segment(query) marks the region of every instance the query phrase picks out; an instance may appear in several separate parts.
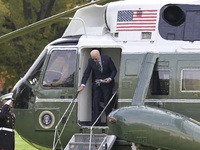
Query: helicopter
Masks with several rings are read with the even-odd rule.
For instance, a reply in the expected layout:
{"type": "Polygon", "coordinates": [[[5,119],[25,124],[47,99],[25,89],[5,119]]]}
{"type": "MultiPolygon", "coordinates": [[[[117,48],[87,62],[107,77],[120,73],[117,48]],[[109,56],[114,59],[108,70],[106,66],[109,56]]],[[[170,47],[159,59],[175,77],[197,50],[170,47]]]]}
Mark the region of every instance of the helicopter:
{"type": "MultiPolygon", "coordinates": [[[[182,1],[176,0],[154,1],[142,0],[144,1],[127,0],[106,3],[109,1],[94,1],[84,6],[50,18],[50,21],[61,17],[65,19],[71,19],[70,23],[60,39],[55,40],[47,45],[27,72],[16,84],[13,88],[10,94],[14,100],[14,109],[16,116],[16,130],[25,140],[39,149],[51,148],[56,149],[122,149],[164,149],[197,150],[200,145],[200,132],[199,134],[200,122],[199,112],[200,104],[200,52],[200,34],[199,27],[200,1],[196,0],[188,0],[182,1]],[[92,48],[100,49],[101,54],[110,56],[115,64],[117,70],[117,74],[115,78],[115,86],[113,90],[113,95],[109,102],[113,105],[113,110],[106,119],[104,112],[105,108],[102,105],[102,112],[98,119],[104,122],[108,121],[108,125],[100,126],[91,125],[92,111],[92,75],[90,75],[84,91],[78,93],[77,88],[81,84],[81,80],[89,58],[92,48]],[[52,85],[47,83],[56,81],[58,83],[63,75],[61,71],[62,65],[65,66],[68,74],[65,79],[65,83],[52,85]],[[74,16],[70,18],[66,15],[73,13],[71,12],[75,12],[74,16]],[[95,3],[104,5],[91,5],[95,3]]],[[[4,36],[0,37],[0,41],[7,40],[25,32],[34,28],[37,24],[22,29],[4,36]]],[[[43,26],[48,19],[42,21],[37,25],[43,26]]]]}

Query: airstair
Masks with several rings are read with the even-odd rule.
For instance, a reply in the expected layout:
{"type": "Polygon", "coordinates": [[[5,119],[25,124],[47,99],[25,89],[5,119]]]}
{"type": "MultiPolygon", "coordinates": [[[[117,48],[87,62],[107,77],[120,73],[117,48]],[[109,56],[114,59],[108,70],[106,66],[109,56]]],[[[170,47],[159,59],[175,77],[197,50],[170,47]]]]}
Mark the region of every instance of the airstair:
{"type": "MultiPolygon", "coordinates": [[[[116,136],[114,135],[109,135],[105,133],[93,133],[93,129],[97,129],[97,128],[101,129],[106,127],[95,126],[95,125],[105,111],[105,110],[112,100],[116,94],[117,93],[117,89],[99,116],[93,124],[92,126],[86,127],[86,128],[90,129],[90,133],[75,133],[70,140],[64,150],[110,150],[112,147],[116,139],[116,136]]],[[[73,110],[75,106],[75,100],[78,95],[79,92],[77,92],[74,98],[69,105],[65,111],[63,115],[56,126],[55,129],[53,144],[53,150],[55,150],[58,143],[60,144],[61,148],[61,150],[63,150],[62,141],[61,143],[61,138],[60,138],[64,130],[73,110]],[[69,110],[69,114],[63,127],[60,132],[58,129],[58,127],[64,117],[69,110]]]]}
{"type": "Polygon", "coordinates": [[[64,150],[96,150],[110,150],[112,147],[116,139],[116,137],[115,135],[99,134],[93,134],[92,136],[92,140],[90,140],[90,134],[84,133],[80,133],[78,134],[74,134],[71,139],[67,145],[64,150]]]}

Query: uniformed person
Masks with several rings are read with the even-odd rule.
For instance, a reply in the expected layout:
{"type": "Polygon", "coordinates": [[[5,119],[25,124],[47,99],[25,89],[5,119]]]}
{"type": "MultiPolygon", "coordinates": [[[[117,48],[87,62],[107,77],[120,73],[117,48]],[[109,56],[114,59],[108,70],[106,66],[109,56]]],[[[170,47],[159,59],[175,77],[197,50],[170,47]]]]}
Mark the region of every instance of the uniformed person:
{"type": "Polygon", "coordinates": [[[0,110],[0,150],[14,150],[15,145],[14,130],[15,120],[15,116],[11,109],[13,105],[12,96],[11,94],[7,94],[1,97],[0,98],[3,103],[3,105],[1,109],[0,110]]]}

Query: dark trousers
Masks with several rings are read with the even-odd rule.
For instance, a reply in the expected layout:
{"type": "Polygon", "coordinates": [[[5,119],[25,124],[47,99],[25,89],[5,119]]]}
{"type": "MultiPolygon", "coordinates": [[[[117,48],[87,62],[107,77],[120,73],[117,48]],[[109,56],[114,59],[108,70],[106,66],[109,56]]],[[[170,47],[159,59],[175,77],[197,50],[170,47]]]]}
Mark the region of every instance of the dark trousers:
{"type": "MultiPolygon", "coordinates": [[[[93,115],[92,119],[93,123],[94,123],[100,114],[101,113],[100,110],[101,110],[100,107],[100,103],[102,98],[103,98],[104,106],[105,107],[109,101],[112,96],[113,83],[112,82],[108,84],[104,83],[103,82],[100,86],[96,85],[93,86],[93,115]]],[[[107,118],[108,114],[112,111],[112,106],[110,105],[109,104],[105,111],[106,116],[107,118]]],[[[102,118],[100,118],[97,123],[96,125],[100,125],[101,119],[102,118]]]]}

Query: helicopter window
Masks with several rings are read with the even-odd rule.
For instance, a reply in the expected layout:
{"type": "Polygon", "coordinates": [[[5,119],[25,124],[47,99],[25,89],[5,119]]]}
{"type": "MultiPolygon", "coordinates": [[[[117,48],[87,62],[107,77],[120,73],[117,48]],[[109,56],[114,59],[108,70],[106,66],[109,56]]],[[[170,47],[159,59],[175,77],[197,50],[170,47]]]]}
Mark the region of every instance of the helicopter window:
{"type": "Polygon", "coordinates": [[[182,70],[182,91],[200,91],[200,70],[182,70]]]}
{"type": "Polygon", "coordinates": [[[25,73],[24,79],[25,78],[31,85],[35,86],[34,85],[38,83],[39,78],[43,64],[44,63],[45,55],[47,51],[47,49],[45,49],[39,56],[37,59],[28,71],[26,74],[26,72],[21,75],[22,78],[25,73]]]}
{"type": "Polygon", "coordinates": [[[45,75],[43,79],[43,87],[74,87],[74,78],[76,59],[76,51],[69,50],[71,51],[53,51],[49,60],[49,62],[46,70],[45,75]]]}
{"type": "Polygon", "coordinates": [[[154,95],[168,95],[169,93],[169,85],[170,71],[155,71],[153,72],[152,81],[151,94],[154,95]]]}
{"type": "Polygon", "coordinates": [[[182,24],[185,20],[185,14],[179,6],[171,5],[169,5],[165,7],[163,13],[163,19],[170,24],[174,26],[178,26],[182,24]]]}
{"type": "Polygon", "coordinates": [[[40,65],[39,64],[37,68],[36,66],[36,68],[29,77],[28,80],[31,85],[34,85],[38,83],[39,78],[40,74],[43,64],[43,61],[40,65]]]}
{"type": "Polygon", "coordinates": [[[200,41],[200,32],[199,28],[200,24],[199,19],[200,21],[200,14],[199,5],[181,4],[170,4],[162,7],[160,11],[160,16],[159,20],[158,29],[159,33],[163,39],[169,40],[173,40],[192,41],[200,41]]]}

